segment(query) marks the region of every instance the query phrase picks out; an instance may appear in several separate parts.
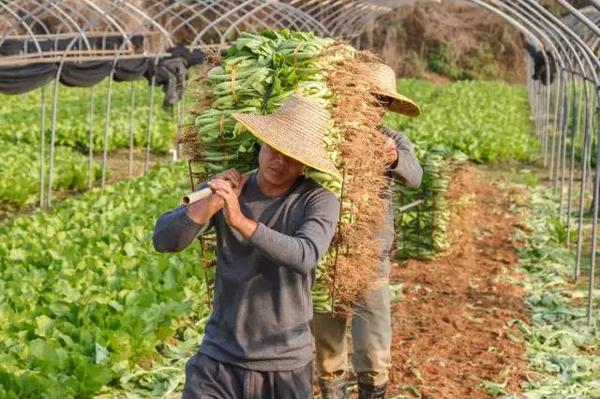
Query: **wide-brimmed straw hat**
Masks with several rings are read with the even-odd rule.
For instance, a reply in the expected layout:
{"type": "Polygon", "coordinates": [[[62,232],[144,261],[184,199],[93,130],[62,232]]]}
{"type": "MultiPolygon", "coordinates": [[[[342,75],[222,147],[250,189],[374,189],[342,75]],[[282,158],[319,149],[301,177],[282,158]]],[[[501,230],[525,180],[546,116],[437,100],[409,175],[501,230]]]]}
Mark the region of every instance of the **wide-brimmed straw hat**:
{"type": "Polygon", "coordinates": [[[259,115],[235,113],[231,115],[256,137],[276,150],[285,155],[298,161],[307,166],[335,176],[341,176],[327,152],[324,139],[330,123],[330,114],[315,101],[298,95],[292,95],[278,110],[267,116],[259,115]]]}
{"type": "Polygon", "coordinates": [[[392,68],[382,63],[377,63],[371,62],[369,63],[364,63],[359,66],[360,72],[364,79],[373,85],[373,93],[379,95],[387,97],[392,99],[389,109],[394,112],[413,117],[419,116],[421,113],[419,106],[412,100],[398,93],[396,87],[396,75],[392,68]]]}

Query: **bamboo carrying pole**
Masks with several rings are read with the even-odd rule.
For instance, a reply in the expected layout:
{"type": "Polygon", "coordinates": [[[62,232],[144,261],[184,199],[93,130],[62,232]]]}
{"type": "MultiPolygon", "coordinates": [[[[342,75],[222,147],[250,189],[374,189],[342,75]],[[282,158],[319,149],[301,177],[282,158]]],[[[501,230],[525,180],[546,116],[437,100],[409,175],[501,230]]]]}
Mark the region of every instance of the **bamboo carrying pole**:
{"type": "Polygon", "coordinates": [[[191,193],[187,195],[182,198],[182,203],[186,205],[189,205],[199,201],[203,199],[207,198],[212,195],[212,191],[210,187],[207,187],[200,190],[191,193]]]}

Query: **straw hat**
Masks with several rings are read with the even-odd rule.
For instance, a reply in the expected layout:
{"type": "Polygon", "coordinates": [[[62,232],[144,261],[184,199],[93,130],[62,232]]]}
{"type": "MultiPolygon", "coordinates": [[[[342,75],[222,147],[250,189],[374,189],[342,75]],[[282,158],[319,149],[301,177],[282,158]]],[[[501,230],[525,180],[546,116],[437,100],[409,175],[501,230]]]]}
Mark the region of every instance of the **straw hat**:
{"type": "Polygon", "coordinates": [[[410,99],[397,93],[396,86],[396,75],[392,68],[382,63],[363,63],[359,68],[362,76],[374,86],[374,94],[385,96],[392,99],[390,107],[391,111],[413,117],[419,116],[421,111],[418,105],[410,99]]]}
{"type": "Polygon", "coordinates": [[[330,122],[329,113],[313,100],[297,95],[292,95],[278,110],[267,116],[248,114],[235,113],[231,115],[256,137],[281,153],[319,171],[336,176],[340,175],[326,150],[324,138],[330,122]]]}

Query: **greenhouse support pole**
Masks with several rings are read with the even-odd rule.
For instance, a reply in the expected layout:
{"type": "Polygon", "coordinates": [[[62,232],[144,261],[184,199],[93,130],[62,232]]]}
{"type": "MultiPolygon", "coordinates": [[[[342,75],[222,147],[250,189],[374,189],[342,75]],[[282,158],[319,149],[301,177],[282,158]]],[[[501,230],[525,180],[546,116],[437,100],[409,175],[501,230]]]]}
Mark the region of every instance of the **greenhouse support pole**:
{"type": "MultiPolygon", "coordinates": [[[[551,146],[549,159],[550,163],[549,168],[550,174],[550,178],[552,182],[553,192],[554,196],[556,194],[555,189],[555,179],[556,149],[557,134],[556,123],[556,115],[557,115],[559,92],[557,88],[558,84],[560,80],[560,73],[558,73],[554,81],[551,85],[553,93],[552,94],[554,98],[554,109],[552,113],[555,119],[549,128],[551,133],[551,146]]],[[[550,112],[546,116],[550,122],[550,112]]]]}
{"type": "Polygon", "coordinates": [[[550,164],[551,154],[550,141],[551,137],[550,128],[550,120],[549,116],[551,105],[552,92],[549,85],[544,85],[544,97],[545,101],[544,106],[542,109],[542,120],[544,127],[545,136],[546,144],[546,157],[547,161],[545,165],[550,171],[550,164]]]}
{"type": "Polygon", "coordinates": [[[110,74],[108,78],[108,87],[106,104],[105,113],[105,122],[103,140],[103,146],[102,169],[101,188],[104,188],[106,183],[106,174],[108,159],[108,150],[110,137],[111,121],[112,90],[113,85],[114,67],[114,63],[110,74]]]}
{"type": "Polygon", "coordinates": [[[45,123],[46,117],[45,113],[46,107],[46,102],[45,87],[47,86],[42,86],[40,90],[40,108],[41,114],[40,119],[40,124],[41,128],[40,133],[39,166],[39,188],[40,196],[39,201],[40,208],[44,208],[44,184],[45,176],[44,172],[45,162],[46,129],[45,123]]]}
{"type": "Polygon", "coordinates": [[[95,177],[93,168],[94,158],[93,160],[94,154],[94,132],[95,94],[95,90],[93,85],[90,89],[90,104],[89,117],[88,148],[89,146],[88,155],[88,189],[92,190],[95,177]]]}
{"type": "Polygon", "coordinates": [[[559,216],[561,223],[564,219],[563,207],[565,194],[564,193],[566,170],[565,172],[567,156],[568,121],[572,113],[572,107],[568,97],[569,87],[573,85],[573,76],[571,73],[565,72],[566,77],[564,81],[563,96],[563,113],[561,123],[561,134],[562,138],[561,155],[560,180],[559,185],[559,216]]]}
{"type": "Polygon", "coordinates": [[[155,76],[153,76],[151,80],[150,95],[150,107],[148,115],[148,123],[146,139],[146,147],[144,165],[144,174],[148,173],[150,158],[150,152],[152,137],[153,112],[154,108],[155,81],[155,76]]]}
{"type": "Polygon", "coordinates": [[[130,87],[130,104],[129,127],[129,167],[128,171],[129,173],[129,177],[132,178],[133,176],[133,169],[134,147],[134,124],[135,102],[135,85],[132,80],[130,87]]]}
{"type": "Polygon", "coordinates": [[[49,209],[52,205],[52,187],[54,168],[55,146],[56,130],[57,108],[58,96],[59,84],[59,80],[60,74],[62,70],[62,63],[57,73],[56,78],[54,82],[53,97],[52,102],[52,123],[51,127],[50,150],[50,156],[48,168],[47,200],[46,205],[49,209]]]}
{"type": "Polygon", "coordinates": [[[536,118],[537,118],[541,136],[542,144],[543,160],[543,164],[544,168],[548,168],[548,162],[549,138],[548,134],[543,117],[543,113],[546,105],[547,94],[546,91],[546,87],[538,80],[536,84],[538,94],[537,95],[537,102],[538,104],[536,112],[537,112],[536,118]]]}
{"type": "Polygon", "coordinates": [[[564,91],[563,91],[565,84],[565,70],[561,69],[558,74],[559,78],[556,86],[556,91],[557,95],[556,99],[555,120],[555,131],[557,135],[557,144],[555,156],[555,168],[553,184],[553,191],[555,196],[559,195],[558,191],[559,187],[563,140],[562,127],[562,120],[564,112],[564,91]]]}
{"type": "MultiPolygon", "coordinates": [[[[575,172],[575,156],[577,145],[576,145],[578,138],[579,124],[582,113],[581,99],[579,93],[576,74],[572,74],[573,88],[573,96],[572,100],[573,114],[573,123],[571,127],[571,147],[569,173],[569,182],[567,200],[567,219],[566,223],[567,229],[567,238],[566,242],[567,248],[570,248],[571,232],[571,215],[573,207],[573,191],[575,172]]],[[[577,274],[575,271],[575,279],[577,278],[577,274]]]]}
{"type": "Polygon", "coordinates": [[[178,106],[177,111],[178,111],[177,120],[177,137],[175,145],[175,159],[178,160],[181,158],[181,145],[180,140],[184,121],[185,103],[185,96],[186,82],[183,82],[181,89],[181,101],[178,102],[178,106]]]}
{"type": "Polygon", "coordinates": [[[578,278],[580,273],[583,239],[582,240],[583,232],[583,220],[585,196],[585,190],[587,170],[587,161],[588,153],[590,150],[590,139],[589,116],[590,110],[588,105],[589,103],[589,88],[587,82],[584,85],[584,97],[586,105],[585,108],[584,131],[583,153],[582,160],[581,180],[580,185],[579,207],[578,222],[578,239],[576,255],[575,275],[576,281],[578,278]]]}

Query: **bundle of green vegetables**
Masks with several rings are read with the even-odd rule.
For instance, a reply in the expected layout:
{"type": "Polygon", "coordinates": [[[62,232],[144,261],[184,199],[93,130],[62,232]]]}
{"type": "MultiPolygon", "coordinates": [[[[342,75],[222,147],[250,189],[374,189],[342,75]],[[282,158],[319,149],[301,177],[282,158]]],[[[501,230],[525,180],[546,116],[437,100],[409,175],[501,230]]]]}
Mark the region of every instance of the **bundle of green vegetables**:
{"type": "Polygon", "coordinates": [[[243,171],[251,169],[256,166],[256,139],[230,116],[235,112],[269,114],[279,107],[283,101],[295,93],[306,95],[317,99],[325,105],[330,94],[325,83],[320,69],[317,65],[318,55],[330,44],[329,40],[318,38],[309,33],[285,31],[267,31],[257,34],[244,33],[227,52],[220,65],[211,70],[207,77],[210,83],[212,99],[211,108],[201,113],[196,120],[200,158],[210,174],[217,173],[233,167],[243,171]]]}
{"type": "MultiPolygon", "coordinates": [[[[269,114],[280,107],[285,100],[296,93],[313,98],[326,108],[329,104],[332,94],[326,85],[322,62],[328,62],[319,55],[334,41],[317,37],[311,33],[284,31],[267,31],[257,34],[243,33],[227,52],[219,65],[208,72],[207,77],[210,89],[209,108],[201,112],[195,121],[197,132],[196,141],[199,151],[198,158],[209,176],[234,167],[243,172],[257,168],[257,140],[233,119],[232,112],[269,114]]],[[[326,278],[327,268],[335,257],[331,250],[317,268],[317,283],[313,292],[315,310],[325,312],[330,310],[330,287],[326,278]]],[[[339,196],[341,195],[342,181],[327,174],[311,169],[306,174],[339,196]]],[[[331,159],[339,166],[342,162],[339,147],[341,133],[332,125],[325,139],[331,159]]]]}
{"type": "Polygon", "coordinates": [[[445,197],[448,186],[451,162],[442,154],[431,151],[425,155],[423,162],[423,180],[420,188],[411,190],[403,189],[401,199],[397,205],[399,207],[409,204],[418,199],[424,198],[425,202],[420,206],[401,213],[395,213],[395,223],[400,234],[397,244],[397,257],[401,259],[415,258],[424,259],[430,258],[440,251],[448,247],[448,233],[449,211],[445,197]]]}

